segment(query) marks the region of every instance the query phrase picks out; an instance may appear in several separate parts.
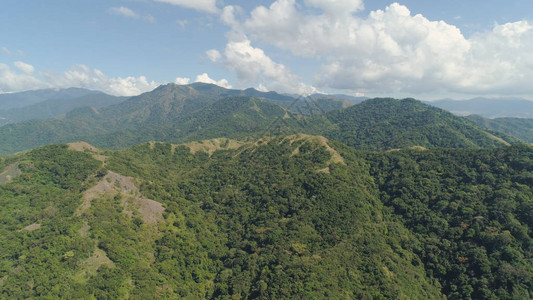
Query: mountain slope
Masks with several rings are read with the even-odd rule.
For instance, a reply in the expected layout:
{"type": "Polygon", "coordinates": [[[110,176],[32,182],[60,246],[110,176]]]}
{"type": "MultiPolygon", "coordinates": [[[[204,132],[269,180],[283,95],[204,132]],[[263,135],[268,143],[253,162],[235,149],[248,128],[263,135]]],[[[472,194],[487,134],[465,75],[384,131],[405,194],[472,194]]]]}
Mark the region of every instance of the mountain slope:
{"type": "Polygon", "coordinates": [[[0,298],[81,298],[92,295],[96,298],[296,299],[333,298],[445,299],[529,299],[533,294],[532,235],[533,221],[533,146],[522,145],[485,149],[404,150],[385,152],[360,151],[318,136],[295,135],[282,138],[265,138],[247,143],[221,139],[177,145],[151,142],[120,151],[100,150],[85,143],[46,146],[15,157],[0,157],[0,175],[6,169],[17,170],[9,181],[0,184],[0,249],[0,298]]]}
{"type": "Polygon", "coordinates": [[[23,107],[4,110],[0,110],[0,117],[4,122],[0,121],[0,125],[11,123],[15,123],[28,120],[37,119],[44,119],[53,118],[66,113],[74,109],[87,106],[88,107],[92,107],[96,109],[100,109],[104,107],[119,103],[127,99],[124,97],[117,97],[98,92],[78,97],[59,99],[50,99],[31,105],[23,107]]]}
{"type": "Polygon", "coordinates": [[[312,99],[328,98],[342,100],[347,101],[354,104],[357,104],[369,99],[368,97],[361,97],[353,96],[342,94],[324,94],[316,93],[309,96],[308,97],[312,99]]]}
{"type": "Polygon", "coordinates": [[[0,246],[5,250],[0,256],[0,296],[10,298],[28,297],[77,298],[92,294],[97,298],[204,298],[283,299],[306,298],[360,298],[371,297],[440,299],[439,284],[425,276],[425,271],[410,246],[416,238],[397,222],[390,220],[376,196],[365,163],[356,156],[341,157],[341,151],[322,137],[294,136],[280,139],[265,139],[242,145],[227,140],[218,142],[220,150],[208,153],[188,145],[179,146],[160,143],[143,144],[124,151],[102,151],[83,143],[70,145],[71,151],[65,146],[48,146],[11,159],[8,164],[18,163],[23,174],[0,188],[2,215],[0,246]]]}
{"type": "Polygon", "coordinates": [[[115,148],[130,146],[151,140],[160,140],[174,142],[189,140],[197,136],[202,138],[209,137],[247,135],[252,131],[262,132],[275,120],[289,113],[274,103],[287,100],[289,97],[270,92],[266,93],[253,90],[228,90],[215,85],[196,83],[185,86],[172,84],[161,86],[154,91],[130,98],[118,104],[105,107],[97,111],[89,108],[78,108],[66,114],[65,119],[35,120],[0,127],[0,138],[6,142],[0,145],[0,154],[12,153],[47,144],[85,140],[102,147],[115,148]],[[243,98],[241,105],[250,100],[251,107],[238,109],[233,100],[243,98]],[[252,98],[248,96],[238,96],[247,93],[272,98],[252,98]]]}
{"type": "Polygon", "coordinates": [[[118,148],[129,146],[152,140],[180,142],[211,138],[226,137],[246,139],[259,137],[263,135],[296,133],[297,124],[295,120],[299,116],[289,117],[295,115],[277,105],[259,99],[242,96],[230,96],[219,100],[195,112],[177,117],[175,121],[162,124],[135,124],[131,127],[117,130],[109,133],[78,138],[103,147],[118,148]]]}
{"type": "Polygon", "coordinates": [[[431,275],[443,285],[443,293],[451,299],[530,299],[533,295],[532,235],[533,221],[533,147],[525,144],[491,149],[463,149],[405,150],[382,153],[368,153],[367,160],[371,167],[371,173],[376,180],[383,204],[391,209],[401,222],[421,239],[415,251],[431,275]]]}
{"type": "Polygon", "coordinates": [[[480,116],[475,115],[471,115],[466,117],[480,126],[488,129],[498,131],[513,136],[522,140],[529,143],[533,143],[533,119],[519,118],[502,118],[490,119],[484,118],[480,116]]]}
{"type": "Polygon", "coordinates": [[[386,150],[414,146],[419,146],[429,148],[441,147],[452,148],[489,147],[507,144],[517,140],[505,135],[498,137],[486,131],[467,120],[463,119],[443,110],[427,105],[413,99],[398,100],[387,98],[379,98],[366,101],[343,110],[335,111],[326,114],[315,119],[318,124],[324,120],[330,124],[322,133],[329,138],[338,140],[358,149],[373,150],[386,150]]]}
{"type": "Polygon", "coordinates": [[[320,134],[360,149],[383,150],[414,146],[433,147],[490,147],[518,141],[503,134],[491,133],[466,120],[439,109],[431,107],[415,100],[372,99],[357,105],[323,114],[327,110],[344,106],[345,102],[328,99],[318,99],[310,101],[287,101],[278,94],[247,90],[229,90],[213,85],[196,83],[191,85],[183,86],[172,84],[161,86],[153,91],[131,98],[118,104],[105,107],[99,110],[88,108],[78,108],[66,114],[65,118],[56,120],[35,120],[0,127],[0,140],[6,142],[0,144],[0,154],[11,153],[46,144],[84,140],[101,147],[112,148],[121,148],[152,140],[157,140],[176,143],[199,138],[232,137],[259,137],[265,135],[283,135],[297,133],[320,134]],[[245,93],[273,97],[269,99],[246,96],[245,93]],[[294,114],[294,110],[303,112],[294,114]]]}

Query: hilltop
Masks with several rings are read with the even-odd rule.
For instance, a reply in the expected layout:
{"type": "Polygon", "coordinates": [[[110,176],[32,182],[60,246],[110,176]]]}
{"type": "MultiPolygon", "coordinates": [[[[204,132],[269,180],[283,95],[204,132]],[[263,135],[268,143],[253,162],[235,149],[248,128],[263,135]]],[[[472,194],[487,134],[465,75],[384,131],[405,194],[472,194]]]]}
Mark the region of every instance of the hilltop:
{"type": "Polygon", "coordinates": [[[518,142],[518,140],[496,132],[489,132],[477,126],[473,123],[443,110],[428,105],[413,99],[398,100],[389,98],[377,98],[364,101],[360,104],[352,106],[343,110],[331,111],[317,118],[318,122],[323,119],[332,124],[321,133],[329,138],[338,140],[358,149],[377,150],[385,150],[415,146],[430,148],[442,147],[447,148],[467,148],[490,147],[518,142]]]}

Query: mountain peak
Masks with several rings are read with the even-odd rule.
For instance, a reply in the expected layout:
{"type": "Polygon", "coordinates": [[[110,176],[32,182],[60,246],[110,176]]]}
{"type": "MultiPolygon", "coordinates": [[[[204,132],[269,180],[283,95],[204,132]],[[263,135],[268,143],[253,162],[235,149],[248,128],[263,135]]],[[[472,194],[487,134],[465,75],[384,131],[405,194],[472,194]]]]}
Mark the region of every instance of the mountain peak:
{"type": "Polygon", "coordinates": [[[417,100],[410,98],[399,100],[391,98],[377,98],[367,100],[357,105],[352,106],[343,110],[330,112],[325,115],[336,126],[324,135],[342,141],[358,149],[375,150],[384,150],[414,146],[414,145],[429,148],[441,147],[452,148],[492,147],[505,144],[513,139],[504,135],[500,136],[505,140],[495,139],[493,135],[472,123],[449,112],[429,105],[417,100]]]}

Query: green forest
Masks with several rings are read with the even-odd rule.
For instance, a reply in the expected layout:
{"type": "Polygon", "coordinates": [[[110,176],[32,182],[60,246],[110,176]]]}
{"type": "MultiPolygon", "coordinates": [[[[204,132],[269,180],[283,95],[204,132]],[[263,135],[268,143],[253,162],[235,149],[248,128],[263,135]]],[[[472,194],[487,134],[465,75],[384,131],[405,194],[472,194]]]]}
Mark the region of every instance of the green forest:
{"type": "Polygon", "coordinates": [[[151,142],[116,151],[98,149],[84,143],[45,146],[25,153],[0,158],[0,232],[0,298],[87,299],[447,299],[528,299],[533,297],[533,146],[521,144],[484,149],[425,149],[420,147],[381,152],[356,149],[323,137],[300,134],[242,142],[223,138],[179,145],[151,142]]]}
{"type": "MultiPolygon", "coordinates": [[[[304,98],[296,99],[274,93],[265,93],[254,90],[228,90],[215,85],[195,83],[185,86],[171,84],[163,85],[152,91],[130,98],[119,103],[96,109],[98,101],[87,101],[87,106],[74,109],[53,119],[32,120],[0,126],[0,155],[7,155],[45,145],[83,141],[104,149],[121,149],[152,141],[157,141],[178,144],[186,142],[223,137],[245,140],[257,139],[267,136],[303,133],[324,136],[361,150],[375,150],[380,151],[415,146],[430,148],[475,148],[500,146],[528,141],[519,136],[514,136],[515,131],[503,133],[488,129],[469,120],[413,99],[376,98],[354,105],[331,98],[308,99],[304,98]]],[[[22,115],[31,115],[33,111],[23,110],[22,115]]]]}

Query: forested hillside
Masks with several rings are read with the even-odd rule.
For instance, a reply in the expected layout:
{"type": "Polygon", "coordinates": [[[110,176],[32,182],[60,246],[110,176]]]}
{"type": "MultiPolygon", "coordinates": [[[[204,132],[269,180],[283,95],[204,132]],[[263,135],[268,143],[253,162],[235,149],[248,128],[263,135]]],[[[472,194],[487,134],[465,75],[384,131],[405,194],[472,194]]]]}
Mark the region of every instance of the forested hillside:
{"type": "Polygon", "coordinates": [[[476,115],[471,115],[467,117],[467,118],[482,127],[504,133],[518,138],[528,143],[533,143],[533,119],[529,118],[503,118],[489,119],[476,115]]]}
{"type": "Polygon", "coordinates": [[[442,147],[451,148],[463,148],[490,147],[517,142],[517,139],[495,132],[491,133],[486,131],[467,120],[458,117],[446,111],[428,105],[413,99],[398,100],[387,98],[377,98],[368,100],[343,110],[332,111],[316,118],[324,118],[333,125],[320,133],[331,139],[335,139],[358,149],[375,150],[386,150],[414,146],[418,146],[430,148],[442,147]]]}
{"type": "Polygon", "coordinates": [[[43,147],[18,156],[0,158],[1,170],[19,169],[0,183],[1,221],[0,294],[2,298],[76,298],[92,296],[98,299],[136,298],[286,299],[305,298],[480,299],[527,299],[533,296],[532,234],[533,202],[533,147],[524,145],[472,150],[463,149],[405,150],[378,153],[360,151],[318,136],[295,135],[279,138],[265,138],[249,142],[221,139],[177,145],[150,142],[121,151],[100,150],[84,143],[43,147]]]}
{"type": "Polygon", "coordinates": [[[371,174],[376,180],[383,204],[392,209],[395,219],[399,220],[420,239],[415,251],[422,261],[428,273],[442,284],[444,293],[453,299],[527,299],[533,298],[533,233],[533,146],[518,145],[490,150],[458,150],[440,149],[432,151],[406,150],[381,154],[371,153],[366,157],[371,166],[371,174]]]}
{"type": "Polygon", "coordinates": [[[63,119],[33,120],[0,127],[0,154],[10,154],[48,144],[72,142],[82,140],[103,148],[120,149],[152,140],[177,143],[206,138],[226,137],[231,138],[256,138],[297,133],[320,135],[343,142],[358,149],[384,150],[411,146],[467,148],[476,147],[490,147],[518,142],[519,140],[497,132],[489,132],[469,121],[412,99],[397,100],[391,99],[371,99],[350,107],[345,101],[324,98],[293,100],[289,97],[270,92],[265,93],[254,90],[229,90],[213,85],[196,83],[184,86],[172,84],[161,86],[152,91],[97,110],[90,107],[77,108],[67,113],[63,119]]]}

